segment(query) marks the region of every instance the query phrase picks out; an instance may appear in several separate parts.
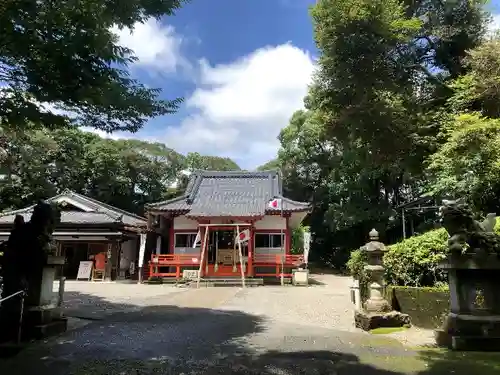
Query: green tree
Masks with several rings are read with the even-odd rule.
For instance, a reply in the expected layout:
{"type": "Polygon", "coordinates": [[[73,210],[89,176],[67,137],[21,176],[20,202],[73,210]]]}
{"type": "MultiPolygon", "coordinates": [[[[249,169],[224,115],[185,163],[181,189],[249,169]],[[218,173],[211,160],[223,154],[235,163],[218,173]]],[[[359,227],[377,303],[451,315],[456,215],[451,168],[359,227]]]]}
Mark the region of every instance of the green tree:
{"type": "Polygon", "coordinates": [[[66,189],[71,189],[115,206],[134,212],[141,213],[145,203],[161,200],[167,198],[169,188],[177,179],[184,166],[184,160],[181,155],[163,145],[135,140],[118,140],[104,139],[96,135],[76,129],[62,129],[52,131],[41,129],[34,131],[12,131],[9,135],[8,157],[0,172],[4,176],[0,185],[0,209],[20,208],[56,194],[66,189]]]}
{"type": "Polygon", "coordinates": [[[280,162],[278,158],[275,158],[262,165],[257,167],[256,170],[259,171],[265,171],[276,170],[280,170],[281,168],[280,162]]]}
{"type": "Polygon", "coordinates": [[[496,212],[500,207],[498,200],[500,192],[500,120],[486,118],[476,114],[463,114],[457,116],[444,127],[442,135],[446,140],[436,153],[430,156],[428,170],[432,178],[430,187],[435,193],[457,197],[467,198],[473,203],[476,209],[485,212],[496,212]]]}
{"type": "Polygon", "coordinates": [[[319,0],[312,9],[316,43],[320,52],[314,81],[305,100],[306,111],[297,112],[280,136],[282,146],[279,157],[288,190],[300,197],[313,202],[314,208],[310,223],[318,251],[312,252],[336,257],[335,263],[340,264],[346,257],[346,251],[363,243],[369,230],[375,226],[390,241],[398,239],[402,230],[396,227],[397,221],[391,221],[395,207],[416,197],[425,191],[426,177],[422,164],[440,145],[442,139],[438,137],[442,122],[448,119],[447,101],[453,94],[451,83],[471,68],[463,63],[466,51],[478,45],[484,33],[486,16],[482,1],[459,0],[454,2],[383,0],[319,0]]]}
{"type": "Polygon", "coordinates": [[[160,90],[147,87],[129,77],[126,67],[137,59],[131,50],[117,45],[117,36],[110,31],[112,27],[132,27],[137,22],[144,22],[150,17],[160,18],[165,15],[172,15],[174,10],[181,6],[183,0],[130,0],[125,3],[115,0],[52,1],[8,0],[2,2],[0,14],[0,32],[2,39],[0,46],[0,84],[2,91],[0,98],[0,126],[15,126],[42,125],[53,129],[71,123],[97,128],[109,132],[117,130],[137,131],[151,117],[176,112],[181,99],[165,100],[159,98],[160,90]],[[60,110],[67,114],[56,114],[46,110],[42,104],[47,104],[60,110]]]}
{"type": "Polygon", "coordinates": [[[464,59],[464,63],[470,69],[467,73],[459,77],[450,85],[454,92],[448,102],[453,112],[458,113],[465,111],[477,111],[486,116],[496,118],[500,117],[500,57],[498,53],[500,49],[500,34],[488,39],[477,47],[469,51],[464,59]]]}
{"type": "Polygon", "coordinates": [[[196,152],[188,153],[186,157],[186,166],[188,170],[192,171],[197,169],[202,170],[225,171],[238,171],[242,169],[233,161],[229,158],[225,157],[211,156],[201,155],[196,152]]]}

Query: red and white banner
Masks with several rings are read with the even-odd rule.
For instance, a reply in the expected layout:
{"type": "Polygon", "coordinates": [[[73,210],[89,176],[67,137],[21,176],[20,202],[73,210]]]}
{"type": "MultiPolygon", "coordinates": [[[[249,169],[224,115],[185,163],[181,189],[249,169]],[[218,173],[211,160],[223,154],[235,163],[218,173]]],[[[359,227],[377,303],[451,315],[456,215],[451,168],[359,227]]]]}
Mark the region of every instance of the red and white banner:
{"type": "Polygon", "coordinates": [[[268,204],[268,207],[274,209],[282,209],[282,199],[275,198],[271,200],[270,200],[268,204]]]}
{"type": "Polygon", "coordinates": [[[201,233],[202,232],[198,231],[194,241],[193,244],[193,248],[196,248],[201,242],[201,233]]]}
{"type": "Polygon", "coordinates": [[[236,240],[241,243],[247,242],[250,238],[250,230],[248,229],[246,229],[238,233],[236,240]]]}

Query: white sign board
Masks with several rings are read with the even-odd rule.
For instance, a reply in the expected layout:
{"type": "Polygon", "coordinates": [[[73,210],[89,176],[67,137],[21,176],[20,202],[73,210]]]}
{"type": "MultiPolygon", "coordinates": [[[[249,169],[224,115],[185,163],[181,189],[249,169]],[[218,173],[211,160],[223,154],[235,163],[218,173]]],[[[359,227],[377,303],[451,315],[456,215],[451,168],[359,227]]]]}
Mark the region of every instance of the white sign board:
{"type": "Polygon", "coordinates": [[[77,280],[83,279],[90,280],[91,278],[92,271],[93,265],[93,261],[81,261],[79,265],[77,277],[77,280]]]}
{"type": "Polygon", "coordinates": [[[310,248],[311,237],[311,233],[309,232],[304,232],[303,235],[303,239],[304,257],[304,261],[307,265],[308,263],[308,259],[310,248]]]}
{"type": "Polygon", "coordinates": [[[183,270],[183,279],[189,280],[193,280],[197,278],[198,276],[199,271],[197,270],[183,270]]]}

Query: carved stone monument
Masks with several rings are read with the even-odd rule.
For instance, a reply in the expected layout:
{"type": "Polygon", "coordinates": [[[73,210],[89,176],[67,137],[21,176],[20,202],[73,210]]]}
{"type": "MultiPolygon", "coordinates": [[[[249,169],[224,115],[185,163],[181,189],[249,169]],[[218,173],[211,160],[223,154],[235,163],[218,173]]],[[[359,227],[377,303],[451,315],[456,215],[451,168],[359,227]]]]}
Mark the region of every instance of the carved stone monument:
{"type": "Polygon", "coordinates": [[[447,271],[450,291],[450,312],[441,330],[436,330],[436,337],[438,344],[447,346],[457,350],[475,349],[488,350],[500,350],[500,241],[500,236],[493,232],[495,220],[495,214],[488,214],[486,220],[481,223],[475,220],[472,212],[466,204],[459,201],[443,201],[443,205],[440,209],[443,225],[448,232],[449,236],[448,244],[450,252],[447,258],[439,267],[447,271]]]}
{"type": "Polygon", "coordinates": [[[369,233],[370,241],[360,249],[367,253],[367,263],[365,270],[369,278],[369,297],[363,305],[363,309],[355,311],[355,326],[364,330],[370,330],[382,327],[401,327],[410,324],[410,317],[397,311],[393,311],[389,303],[384,296],[385,283],[384,278],[383,255],[386,250],[385,245],[379,241],[379,233],[374,229],[369,233]]]}
{"type": "Polygon", "coordinates": [[[26,290],[25,307],[21,308],[20,298],[11,298],[0,306],[0,341],[9,341],[14,339],[19,331],[20,315],[22,311],[22,329],[23,339],[39,338],[49,333],[60,332],[66,330],[66,320],[62,318],[52,302],[53,293],[54,267],[61,264],[63,259],[52,255],[54,248],[52,238],[52,234],[55,227],[60,220],[60,213],[56,206],[41,201],[34,208],[32,216],[29,222],[25,223],[22,216],[17,216],[14,223],[14,227],[7,242],[2,263],[2,274],[4,282],[2,297],[6,297],[20,290],[26,290]]]}

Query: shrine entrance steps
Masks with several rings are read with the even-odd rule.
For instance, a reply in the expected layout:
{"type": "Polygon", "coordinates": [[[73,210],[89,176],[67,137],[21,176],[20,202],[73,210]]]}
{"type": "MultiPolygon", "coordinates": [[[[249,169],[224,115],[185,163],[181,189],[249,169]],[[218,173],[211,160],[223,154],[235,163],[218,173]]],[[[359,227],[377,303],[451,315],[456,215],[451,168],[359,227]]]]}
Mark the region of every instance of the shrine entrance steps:
{"type": "MultiPolygon", "coordinates": [[[[228,287],[233,286],[242,287],[242,281],[241,277],[233,276],[219,276],[221,277],[212,276],[210,277],[205,277],[200,279],[200,287],[220,287],[224,286],[228,287]]],[[[188,287],[197,287],[197,279],[186,280],[184,279],[177,279],[173,277],[166,277],[164,278],[157,278],[144,281],[145,284],[170,284],[188,287]]],[[[252,286],[275,285],[281,285],[281,279],[278,277],[251,277],[245,278],[245,286],[252,286]]],[[[285,277],[283,281],[285,285],[293,283],[290,277],[285,277]]]]}
{"type": "MultiPolygon", "coordinates": [[[[200,286],[206,287],[235,286],[242,286],[242,281],[241,277],[234,277],[229,276],[225,277],[206,277],[200,279],[200,286]]],[[[260,286],[264,285],[264,280],[261,278],[245,278],[245,286],[260,286]]],[[[197,280],[192,280],[188,283],[190,287],[197,287],[197,280]]]]}

